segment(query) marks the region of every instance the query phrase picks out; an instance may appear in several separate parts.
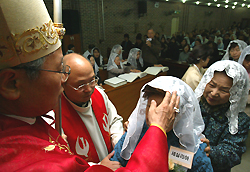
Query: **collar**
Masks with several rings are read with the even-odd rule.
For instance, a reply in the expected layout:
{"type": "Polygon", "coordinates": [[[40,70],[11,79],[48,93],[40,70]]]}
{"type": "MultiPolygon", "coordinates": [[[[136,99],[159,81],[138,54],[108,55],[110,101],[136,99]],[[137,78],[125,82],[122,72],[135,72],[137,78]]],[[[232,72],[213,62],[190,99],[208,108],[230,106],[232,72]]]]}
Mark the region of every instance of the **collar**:
{"type": "Polygon", "coordinates": [[[5,114],[3,115],[16,119],[20,120],[29,124],[32,125],[36,122],[36,117],[25,117],[13,115],[9,115],[5,114]]]}
{"type": "Polygon", "coordinates": [[[200,70],[194,63],[193,65],[201,75],[202,75],[200,70]]]}
{"type": "Polygon", "coordinates": [[[92,102],[91,97],[89,101],[85,103],[81,106],[79,106],[77,105],[67,98],[67,97],[63,92],[63,95],[66,99],[72,106],[75,110],[80,112],[83,113],[87,112],[90,108],[92,104],[92,102]]]}

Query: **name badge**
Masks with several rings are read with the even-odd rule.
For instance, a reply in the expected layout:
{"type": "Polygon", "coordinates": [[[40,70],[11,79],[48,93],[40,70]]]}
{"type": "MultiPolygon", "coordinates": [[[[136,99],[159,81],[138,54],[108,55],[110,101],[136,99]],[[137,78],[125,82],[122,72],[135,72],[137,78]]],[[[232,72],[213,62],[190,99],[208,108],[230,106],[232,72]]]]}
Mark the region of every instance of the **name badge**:
{"type": "Polygon", "coordinates": [[[173,162],[180,165],[185,167],[191,169],[194,155],[194,153],[189,151],[185,150],[172,146],[171,145],[169,152],[169,159],[173,162]]]}

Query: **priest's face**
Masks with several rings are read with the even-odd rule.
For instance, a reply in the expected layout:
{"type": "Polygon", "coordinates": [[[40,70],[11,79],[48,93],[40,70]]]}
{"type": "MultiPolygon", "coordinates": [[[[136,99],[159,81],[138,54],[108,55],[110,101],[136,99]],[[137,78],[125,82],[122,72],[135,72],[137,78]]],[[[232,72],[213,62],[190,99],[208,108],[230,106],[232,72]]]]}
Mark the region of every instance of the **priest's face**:
{"type": "Polygon", "coordinates": [[[65,64],[69,65],[71,68],[71,73],[66,83],[63,84],[64,90],[64,92],[67,98],[74,103],[80,106],[84,103],[89,101],[93,92],[94,92],[95,84],[93,81],[95,78],[95,74],[92,66],[89,61],[80,55],[73,53],[72,53],[65,56],[64,59],[65,64]]]}

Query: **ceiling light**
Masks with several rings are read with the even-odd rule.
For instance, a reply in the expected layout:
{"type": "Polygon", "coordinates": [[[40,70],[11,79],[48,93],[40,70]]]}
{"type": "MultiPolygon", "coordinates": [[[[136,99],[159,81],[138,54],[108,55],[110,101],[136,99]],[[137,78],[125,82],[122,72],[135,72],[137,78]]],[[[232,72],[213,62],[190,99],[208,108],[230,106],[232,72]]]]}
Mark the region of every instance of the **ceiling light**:
{"type": "Polygon", "coordinates": [[[187,0],[182,0],[183,3],[187,2],[185,1],[187,0]]]}
{"type": "Polygon", "coordinates": [[[235,6],[232,6],[232,9],[235,9],[235,6]]]}
{"type": "Polygon", "coordinates": [[[217,2],[217,0],[214,0],[214,2],[217,2]]]}
{"type": "Polygon", "coordinates": [[[225,5],[225,8],[228,8],[228,5],[225,5]]]}
{"type": "Polygon", "coordinates": [[[249,8],[250,8],[250,5],[246,6],[249,8]]]}
{"type": "Polygon", "coordinates": [[[237,2],[234,2],[234,5],[237,5],[237,2]]]}
{"type": "Polygon", "coordinates": [[[217,7],[220,7],[220,4],[217,4],[217,7]]]}
{"type": "Polygon", "coordinates": [[[226,0],[225,3],[228,3],[229,1],[230,0],[226,0]]]}
{"type": "Polygon", "coordinates": [[[198,6],[200,2],[198,1],[196,1],[196,3],[198,6]]]}
{"type": "Polygon", "coordinates": [[[209,6],[212,4],[210,3],[206,4],[209,6]]]}
{"type": "Polygon", "coordinates": [[[242,6],[243,7],[246,5],[243,3],[242,6]]]}

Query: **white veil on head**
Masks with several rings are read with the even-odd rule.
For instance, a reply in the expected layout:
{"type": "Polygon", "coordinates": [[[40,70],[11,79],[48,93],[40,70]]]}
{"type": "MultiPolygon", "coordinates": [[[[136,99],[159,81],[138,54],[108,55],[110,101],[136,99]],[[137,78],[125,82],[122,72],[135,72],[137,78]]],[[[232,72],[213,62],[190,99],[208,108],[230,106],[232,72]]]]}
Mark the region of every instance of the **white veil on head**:
{"type": "MultiPolygon", "coordinates": [[[[111,55],[113,53],[119,54],[120,49],[122,51],[122,46],[118,44],[117,44],[115,45],[114,45],[111,51],[111,55]]],[[[121,61],[122,59],[122,52],[121,52],[119,56],[120,58],[121,61]]]]}
{"type": "Polygon", "coordinates": [[[99,54],[100,52],[99,58],[100,56],[100,65],[103,65],[103,55],[102,57],[101,52],[99,48],[95,47],[91,50],[91,55],[95,56],[94,55],[94,50],[98,50],[99,54]]]}
{"type": "MultiPolygon", "coordinates": [[[[99,73],[99,68],[96,62],[97,61],[95,61],[94,68],[95,75],[97,75],[98,71],[99,73]]],[[[94,59],[95,60],[95,59],[93,55],[91,54],[89,55],[88,56],[86,59],[91,63],[89,56],[90,57],[93,57],[94,59]]]]}
{"type": "Polygon", "coordinates": [[[199,37],[200,41],[201,39],[201,44],[203,44],[203,39],[201,35],[197,35],[196,38],[199,37]]]}
{"type": "MultiPolygon", "coordinates": [[[[107,71],[109,71],[114,68],[118,68],[118,67],[114,61],[117,56],[118,58],[118,54],[116,53],[111,53],[108,61],[107,67],[107,71]]],[[[122,62],[120,60],[120,65],[122,69],[123,67],[122,62]]]]}
{"type": "Polygon", "coordinates": [[[244,67],[238,63],[230,60],[222,60],[224,61],[220,61],[216,62],[209,67],[203,76],[199,84],[195,90],[195,94],[199,102],[202,96],[206,86],[211,80],[214,76],[214,72],[217,71],[225,71],[227,75],[233,79],[233,84],[230,90],[230,99],[229,97],[230,106],[227,112],[226,113],[229,123],[229,130],[231,134],[236,134],[238,131],[238,116],[239,112],[243,112],[245,109],[247,101],[248,96],[249,80],[248,74],[244,67]]]}
{"type": "Polygon", "coordinates": [[[201,142],[199,139],[203,137],[202,133],[204,129],[204,123],[201,115],[199,103],[197,100],[193,91],[186,83],[179,79],[174,77],[168,76],[161,76],[156,78],[150,82],[144,85],[141,90],[139,99],[136,107],[129,118],[129,123],[127,133],[122,147],[121,156],[122,157],[127,160],[130,159],[131,155],[133,152],[140,136],[143,126],[145,120],[147,101],[147,99],[143,98],[144,93],[143,90],[147,84],[148,85],[154,88],[162,89],[164,91],[168,91],[172,93],[173,91],[177,91],[177,93],[180,97],[180,102],[179,106],[180,112],[176,117],[173,127],[173,131],[175,135],[179,138],[179,143],[187,150],[195,153],[198,149],[201,142]]]}
{"type": "Polygon", "coordinates": [[[243,42],[245,41],[239,40],[231,40],[233,41],[229,41],[231,42],[229,43],[227,48],[226,51],[225,55],[223,56],[222,60],[229,60],[230,55],[229,50],[229,49],[231,45],[231,43],[237,43],[241,52],[242,52],[245,47],[247,47],[247,43],[243,42]]]}
{"type": "Polygon", "coordinates": [[[128,60],[127,60],[132,66],[137,67],[137,61],[136,60],[137,56],[137,52],[141,52],[140,53],[139,61],[142,67],[143,67],[143,66],[142,51],[140,49],[136,48],[132,48],[129,53],[128,60]]]}
{"type": "Polygon", "coordinates": [[[241,53],[240,57],[238,61],[239,64],[243,64],[243,60],[244,61],[246,56],[250,54],[250,46],[247,46],[246,49],[245,47],[241,53]]]}

